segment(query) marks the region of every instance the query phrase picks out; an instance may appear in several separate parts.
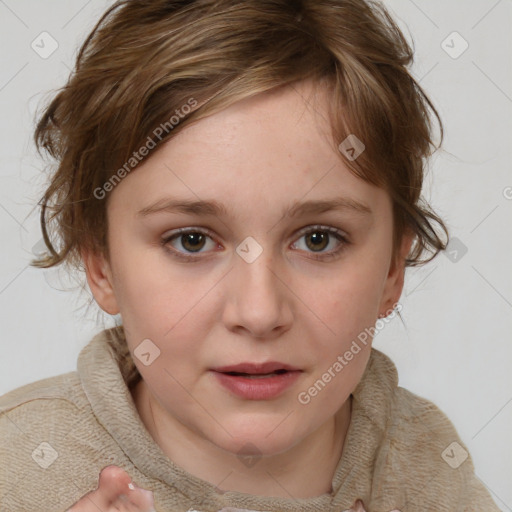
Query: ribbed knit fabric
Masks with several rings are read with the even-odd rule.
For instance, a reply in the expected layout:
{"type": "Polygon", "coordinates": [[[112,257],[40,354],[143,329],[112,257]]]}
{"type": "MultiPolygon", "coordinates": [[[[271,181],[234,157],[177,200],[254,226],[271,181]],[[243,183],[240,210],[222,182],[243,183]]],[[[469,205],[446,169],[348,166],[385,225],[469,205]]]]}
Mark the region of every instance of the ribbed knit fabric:
{"type": "Polygon", "coordinates": [[[339,512],[349,510],[358,498],[363,501],[366,512],[388,512],[397,509],[403,512],[500,511],[475,474],[470,455],[461,463],[467,450],[450,421],[435,405],[398,386],[397,370],[391,360],[380,351],[373,349],[363,377],[353,394],[352,416],[342,455],[332,479],[332,493],[306,499],[256,496],[234,491],[221,492],[213,485],[184,471],[166,456],[147,431],[137,412],[130,391],[140,376],[126,347],[122,326],[99,332],[80,353],[76,371],[38,381],[18,388],[0,397],[0,512],[64,512],[85,494],[97,487],[99,473],[105,466],[113,464],[124,468],[136,484],[153,492],[157,512],[189,511],[216,512],[222,509],[277,512],[339,512]]]}

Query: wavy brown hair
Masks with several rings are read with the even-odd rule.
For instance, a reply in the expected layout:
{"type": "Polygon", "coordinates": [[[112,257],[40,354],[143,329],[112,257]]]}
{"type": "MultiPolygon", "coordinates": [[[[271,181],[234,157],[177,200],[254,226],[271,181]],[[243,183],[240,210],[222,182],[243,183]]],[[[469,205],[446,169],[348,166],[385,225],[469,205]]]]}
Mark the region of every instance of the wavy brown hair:
{"type": "Polygon", "coordinates": [[[43,149],[58,163],[40,203],[42,235],[50,253],[32,261],[32,265],[45,268],[64,263],[83,270],[80,251],[85,248],[108,255],[106,210],[109,196],[101,199],[93,192],[103,186],[155,134],[155,130],[194,98],[198,106],[155,143],[158,147],[190,123],[218,111],[239,100],[276,87],[311,78],[328,86],[332,107],[329,113],[335,146],[352,133],[365,143],[365,151],[353,162],[340,152],[340,157],[355,175],[388,191],[394,207],[393,253],[396,257],[404,233],[411,231],[415,240],[404,265],[417,266],[432,260],[448,243],[448,229],[421,196],[426,161],[434,149],[430,112],[436,117],[440,128],[440,148],[443,138],[443,124],[434,106],[407,68],[413,63],[413,51],[387,10],[378,2],[359,0],[153,0],[118,0],[105,13],[82,44],[67,84],[59,90],[40,115],[33,137],[40,155],[43,149]],[[445,232],[446,242],[437,235],[434,223],[445,232]],[[420,260],[425,252],[432,252],[428,259],[420,260]]]}

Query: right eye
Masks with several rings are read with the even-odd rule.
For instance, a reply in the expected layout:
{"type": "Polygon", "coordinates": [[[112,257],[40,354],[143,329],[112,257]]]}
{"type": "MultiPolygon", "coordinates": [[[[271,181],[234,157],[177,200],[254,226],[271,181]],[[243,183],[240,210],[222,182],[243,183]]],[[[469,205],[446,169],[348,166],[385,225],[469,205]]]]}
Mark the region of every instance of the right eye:
{"type": "Polygon", "coordinates": [[[161,239],[161,243],[171,255],[171,256],[188,261],[199,260],[201,256],[192,256],[189,254],[199,253],[207,244],[208,239],[210,239],[212,248],[218,245],[212,238],[208,231],[196,228],[181,228],[161,239]],[[185,252],[180,249],[179,246],[183,248],[185,252]],[[169,243],[173,247],[169,248],[169,243]]]}

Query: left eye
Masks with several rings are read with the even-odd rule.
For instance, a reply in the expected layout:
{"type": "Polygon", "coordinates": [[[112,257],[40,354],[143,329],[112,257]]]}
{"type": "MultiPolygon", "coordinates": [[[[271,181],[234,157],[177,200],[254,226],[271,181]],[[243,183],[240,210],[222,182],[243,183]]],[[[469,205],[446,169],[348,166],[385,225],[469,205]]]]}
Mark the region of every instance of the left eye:
{"type": "Polygon", "coordinates": [[[334,228],[320,226],[308,227],[306,231],[302,231],[300,238],[304,237],[306,241],[306,247],[316,252],[321,252],[331,242],[333,236],[338,242],[338,246],[339,247],[325,253],[322,252],[320,257],[330,256],[331,257],[339,253],[348,243],[346,236],[340,231],[334,228]]]}
{"type": "MultiPolygon", "coordinates": [[[[309,248],[313,253],[321,253],[317,256],[312,256],[317,259],[324,259],[333,257],[342,251],[349,242],[345,234],[335,228],[319,226],[307,227],[299,233],[299,238],[305,238],[306,252],[309,248]],[[338,247],[328,251],[323,251],[332,241],[333,236],[338,242],[338,247]]],[[[195,253],[199,253],[207,244],[209,238],[212,249],[217,246],[209,232],[199,229],[188,228],[178,230],[173,234],[162,239],[161,244],[166,247],[170,242],[173,249],[170,249],[172,256],[190,261],[199,259],[199,257],[190,255],[195,253]],[[176,246],[178,243],[185,252],[176,246]]],[[[295,242],[293,246],[299,245],[295,242]]]]}

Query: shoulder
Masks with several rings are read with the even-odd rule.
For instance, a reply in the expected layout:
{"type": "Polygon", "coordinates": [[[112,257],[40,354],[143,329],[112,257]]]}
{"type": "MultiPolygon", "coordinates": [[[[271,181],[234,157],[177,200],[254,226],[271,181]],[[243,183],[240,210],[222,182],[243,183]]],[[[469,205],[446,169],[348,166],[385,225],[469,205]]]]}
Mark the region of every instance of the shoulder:
{"type": "Polygon", "coordinates": [[[13,447],[12,443],[20,442],[31,434],[43,436],[55,430],[55,427],[68,428],[87,411],[88,402],[83,392],[78,375],[75,371],[36,381],[17,388],[5,394],[0,397],[0,419],[1,445],[13,447]]]}
{"type": "MultiPolygon", "coordinates": [[[[81,389],[79,378],[75,371],[64,374],[36,381],[17,388],[0,397],[0,460],[10,468],[14,468],[22,463],[21,454],[34,458],[40,444],[46,447],[46,456],[50,457],[53,449],[57,451],[56,433],[70,432],[88,413],[86,400],[81,389]]],[[[48,464],[48,460],[35,460],[36,464],[48,464]]]]}
{"type": "Polygon", "coordinates": [[[445,413],[432,402],[401,387],[397,386],[392,394],[392,400],[388,425],[375,465],[376,491],[384,495],[391,494],[403,496],[404,501],[415,510],[424,510],[429,509],[443,511],[463,510],[468,511],[483,509],[498,511],[488,492],[476,476],[473,463],[468,449],[461,439],[456,429],[445,413]]]}
{"type": "Polygon", "coordinates": [[[87,403],[86,398],[83,393],[78,375],[75,371],[64,374],[36,381],[22,386],[0,396],[0,427],[3,442],[15,426],[18,425],[19,432],[35,430],[57,424],[65,424],[74,420],[87,403]]]}
{"type": "Polygon", "coordinates": [[[58,504],[64,497],[71,504],[83,487],[91,486],[95,481],[91,478],[99,473],[95,468],[91,475],[84,474],[83,469],[84,464],[95,467],[96,448],[101,450],[103,429],[97,422],[82,388],[77,371],[44,379],[16,388],[0,397],[0,510],[32,510],[33,503],[40,503],[43,509],[59,509],[58,504]]]}
{"type": "Polygon", "coordinates": [[[407,443],[423,442],[430,441],[438,443],[443,440],[447,441],[458,435],[453,424],[442,410],[431,401],[416,394],[404,388],[397,386],[394,392],[392,408],[394,416],[391,420],[392,429],[396,435],[408,432],[407,436],[399,438],[404,442],[407,443]]]}
{"type": "Polygon", "coordinates": [[[77,396],[77,392],[80,388],[80,382],[77,371],[71,372],[35,381],[19,387],[6,393],[0,397],[0,414],[10,411],[18,407],[30,406],[29,404],[34,401],[49,399],[68,401],[72,403],[77,396]]]}

